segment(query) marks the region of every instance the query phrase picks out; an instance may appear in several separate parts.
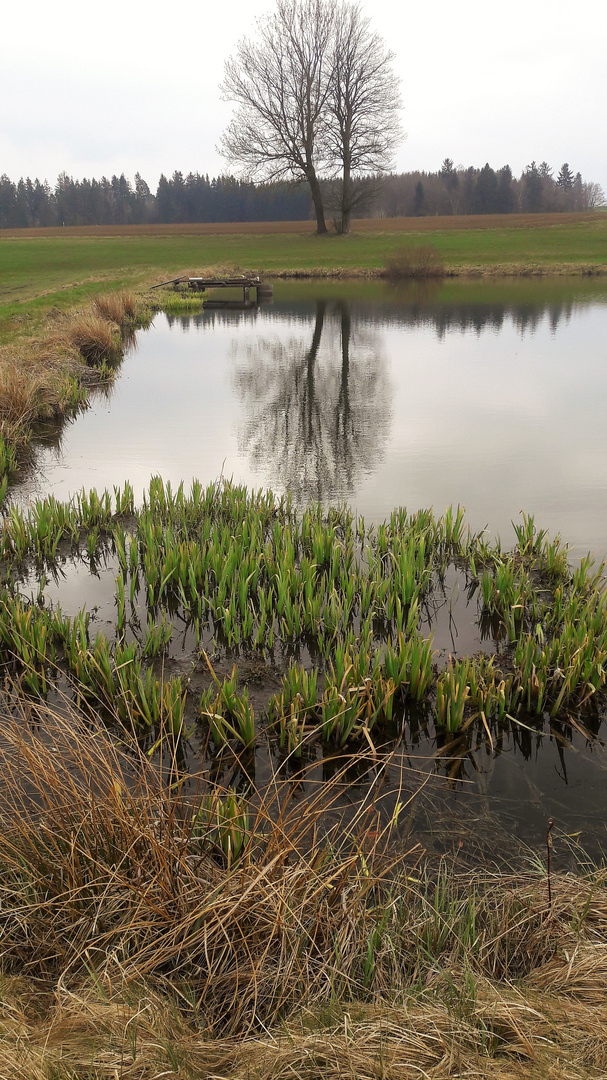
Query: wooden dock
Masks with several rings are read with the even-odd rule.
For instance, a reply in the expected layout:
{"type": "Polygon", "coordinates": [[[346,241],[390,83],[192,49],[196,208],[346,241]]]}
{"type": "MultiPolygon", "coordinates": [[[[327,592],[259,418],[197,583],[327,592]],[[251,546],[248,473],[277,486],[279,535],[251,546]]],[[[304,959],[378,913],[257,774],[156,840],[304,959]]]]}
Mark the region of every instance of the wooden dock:
{"type": "Polygon", "coordinates": [[[250,276],[241,275],[232,277],[194,277],[182,276],[163,282],[151,287],[153,289],[168,285],[187,284],[189,289],[199,292],[204,292],[210,289],[233,289],[238,288],[243,290],[243,303],[248,303],[250,299],[250,290],[255,288],[257,300],[270,299],[273,294],[273,286],[266,282],[262,282],[259,276],[250,276]]]}

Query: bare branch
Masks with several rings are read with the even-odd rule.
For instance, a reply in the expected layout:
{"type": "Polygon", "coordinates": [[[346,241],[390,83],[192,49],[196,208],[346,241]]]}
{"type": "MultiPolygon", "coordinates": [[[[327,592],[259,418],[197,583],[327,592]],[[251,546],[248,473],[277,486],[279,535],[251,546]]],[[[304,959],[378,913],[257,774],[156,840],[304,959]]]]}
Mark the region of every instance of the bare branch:
{"type": "Polygon", "coordinates": [[[394,150],[403,137],[399,114],[401,109],[400,82],[391,67],[394,56],[379,36],[371,30],[369,19],[363,15],[359,4],[343,2],[337,13],[330,90],[328,101],[329,117],[326,136],[328,157],[333,163],[335,172],[341,171],[341,232],[349,231],[351,214],[365,189],[359,178],[365,174],[380,174],[390,169],[394,150]]]}
{"type": "Polygon", "coordinates": [[[352,210],[370,189],[360,179],[389,170],[395,145],[401,139],[399,82],[391,67],[393,56],[362,14],[359,4],[343,0],[338,8],[328,0],[278,0],[274,13],[258,20],[256,40],[241,39],[234,57],[226,63],[221,89],[224,99],[234,101],[237,109],[220,143],[220,152],[247,177],[271,181],[285,178],[308,181],[316,214],[318,232],[326,232],[320,174],[341,175],[340,230],[348,232],[352,210]]]}
{"type": "Polygon", "coordinates": [[[237,48],[236,56],[227,62],[221,89],[224,99],[236,102],[237,110],[221,141],[220,152],[246,175],[267,180],[280,178],[307,179],[315,206],[319,233],[326,230],[318,172],[323,165],[318,139],[319,127],[323,123],[329,86],[327,65],[334,28],[334,12],[327,0],[278,0],[274,14],[258,20],[256,41],[242,39],[237,48]]]}

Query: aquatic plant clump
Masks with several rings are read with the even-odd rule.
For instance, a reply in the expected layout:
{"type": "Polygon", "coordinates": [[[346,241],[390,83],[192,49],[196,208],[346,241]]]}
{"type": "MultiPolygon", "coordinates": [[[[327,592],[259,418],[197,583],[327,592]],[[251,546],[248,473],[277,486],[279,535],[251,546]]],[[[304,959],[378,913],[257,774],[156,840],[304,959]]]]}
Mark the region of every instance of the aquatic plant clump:
{"type": "Polygon", "coordinates": [[[4,582],[0,598],[0,645],[3,660],[29,692],[43,696],[66,676],[77,699],[85,698],[145,738],[163,727],[179,739],[198,726],[215,752],[251,750],[262,737],[295,759],[314,743],[341,748],[359,745],[374,748],[406,732],[413,719],[448,737],[482,738],[492,749],[504,729],[531,730],[547,718],[573,724],[588,736],[585,716],[599,716],[607,670],[607,594],[601,568],[586,560],[572,572],[561,539],[551,540],[526,516],[516,532],[517,544],[509,554],[467,529],[461,507],[438,518],[430,511],[395,510],[387,521],[372,529],[345,508],[311,507],[299,514],[289,498],[219,482],[206,488],[195,481],[189,494],[155,478],[138,510],[130,486],[101,494],[83,492],[69,504],[40,499],[28,512],[11,506],[0,527],[0,557],[4,582]],[[449,567],[465,573],[469,595],[477,596],[478,622],[492,625],[497,653],[452,659],[439,667],[425,620],[449,567]],[[45,585],[66,553],[94,569],[99,558],[116,560],[114,633],[97,632],[86,609],[70,617],[45,601],[45,585]],[[254,656],[282,676],[282,688],[254,706],[238,665],[254,656]],[[164,660],[178,634],[191,640],[189,675],[164,673],[164,660]],[[39,577],[37,597],[23,598],[18,583],[33,564],[39,577]],[[221,656],[231,660],[232,675],[219,677],[215,669],[221,656]]]}

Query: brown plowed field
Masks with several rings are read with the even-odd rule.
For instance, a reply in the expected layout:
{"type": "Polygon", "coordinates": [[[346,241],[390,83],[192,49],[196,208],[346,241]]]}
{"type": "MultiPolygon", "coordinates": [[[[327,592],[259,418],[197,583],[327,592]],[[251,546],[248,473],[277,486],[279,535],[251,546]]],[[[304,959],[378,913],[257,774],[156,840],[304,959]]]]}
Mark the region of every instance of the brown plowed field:
{"type": "MultiPolygon", "coordinates": [[[[75,226],[1,230],[0,237],[83,236],[151,236],[257,234],[314,234],[315,228],[313,221],[241,222],[98,226],[75,226]]],[[[452,231],[450,230],[534,228],[605,220],[607,215],[601,211],[585,213],[556,213],[518,214],[381,218],[356,219],[353,223],[353,231],[375,233],[452,231]]]]}

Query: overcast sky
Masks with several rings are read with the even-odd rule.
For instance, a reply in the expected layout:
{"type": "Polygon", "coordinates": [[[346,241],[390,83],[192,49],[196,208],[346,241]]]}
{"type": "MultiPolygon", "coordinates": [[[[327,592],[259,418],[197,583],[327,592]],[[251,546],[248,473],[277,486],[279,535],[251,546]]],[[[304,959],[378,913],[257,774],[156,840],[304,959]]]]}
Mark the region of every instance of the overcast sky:
{"type": "MultiPolygon", "coordinates": [[[[106,0],[95,5],[77,0],[31,0],[26,4],[5,5],[2,18],[3,45],[0,66],[0,170],[14,179],[28,175],[53,182],[63,169],[75,177],[141,173],[154,191],[160,172],[170,175],[175,170],[218,174],[226,169],[215,148],[232,108],[221,100],[218,88],[224,63],[241,35],[255,33],[255,18],[273,6],[239,1],[198,5],[135,0],[106,0]]],[[[363,6],[396,55],[395,68],[402,79],[403,125],[408,135],[394,159],[397,170],[437,170],[447,155],[458,165],[510,164],[517,176],[531,160],[548,161],[557,170],[563,162],[607,191],[607,3],[603,0],[513,0],[508,4],[487,4],[485,0],[436,0],[430,5],[375,0],[363,6]]]]}

